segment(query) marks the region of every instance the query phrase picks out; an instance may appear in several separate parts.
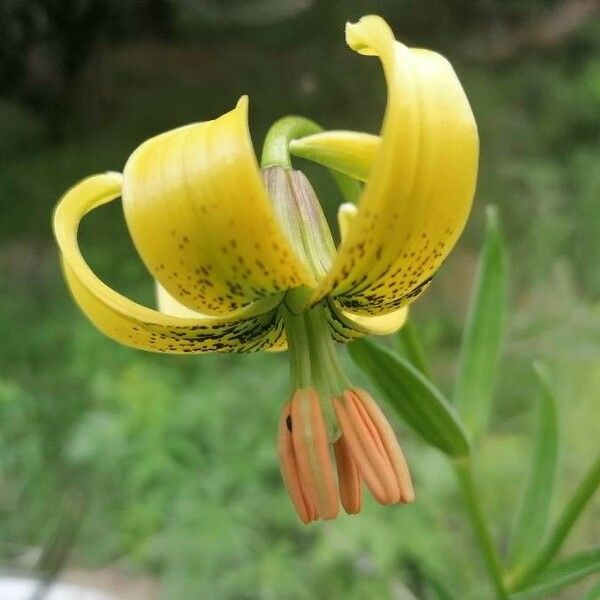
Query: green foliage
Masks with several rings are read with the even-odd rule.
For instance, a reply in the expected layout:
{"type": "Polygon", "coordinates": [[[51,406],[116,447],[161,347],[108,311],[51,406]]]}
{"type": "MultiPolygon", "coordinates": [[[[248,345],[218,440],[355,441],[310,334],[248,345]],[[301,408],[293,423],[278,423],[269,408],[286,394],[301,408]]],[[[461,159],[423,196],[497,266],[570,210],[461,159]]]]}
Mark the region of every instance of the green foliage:
{"type": "Polygon", "coordinates": [[[515,600],[533,600],[539,598],[546,598],[565,587],[575,583],[591,574],[596,573],[600,571],[600,547],[595,547],[562,560],[552,565],[540,576],[535,579],[532,585],[525,590],[511,596],[515,600]]]}
{"type": "Polygon", "coordinates": [[[569,51],[558,52],[548,59],[528,55],[500,73],[485,67],[469,71],[467,89],[472,95],[475,113],[478,117],[482,141],[482,164],[479,191],[486,201],[498,205],[508,227],[505,232],[513,255],[517,257],[511,274],[514,284],[529,286],[532,280],[540,281],[547,278],[559,256],[565,256],[572,263],[578,286],[592,297],[600,292],[600,283],[594,261],[600,251],[600,243],[595,226],[598,191],[598,170],[592,166],[599,161],[600,153],[597,141],[600,133],[600,123],[596,116],[600,106],[599,86],[598,19],[569,51]]]}
{"type": "MultiPolygon", "coordinates": [[[[354,360],[380,387],[397,413],[425,439],[445,452],[452,460],[458,483],[495,597],[499,600],[507,600],[510,592],[517,592],[516,598],[534,598],[564,587],[597,570],[597,553],[588,552],[555,564],[551,563],[578,518],[600,485],[600,456],[598,456],[572,496],[550,534],[545,538],[557,469],[559,435],[556,399],[546,368],[538,362],[534,368],[542,392],[535,441],[527,483],[513,532],[510,560],[514,567],[510,573],[505,571],[483,507],[473,471],[473,460],[460,418],[452,413],[451,407],[423,372],[429,370],[415,331],[411,330],[401,338],[401,347],[419,368],[393,352],[364,339],[350,345],[350,353],[354,360]]],[[[475,398],[485,403],[484,414],[488,414],[502,337],[506,283],[504,253],[498,231],[497,214],[489,211],[485,238],[473,289],[469,320],[464,336],[458,380],[467,389],[488,391],[483,397],[477,394],[463,396],[463,411],[468,415],[479,414],[475,398]]],[[[434,578],[430,583],[434,594],[448,594],[434,578]]]]}
{"type": "Polygon", "coordinates": [[[496,378],[500,357],[506,308],[507,292],[506,260],[495,207],[489,207],[487,213],[485,241],[479,261],[478,270],[473,287],[468,316],[461,348],[459,367],[454,393],[454,400],[466,424],[468,431],[475,437],[479,437],[485,432],[490,415],[496,378]]]}
{"type": "Polygon", "coordinates": [[[528,477],[514,527],[510,554],[511,564],[519,566],[531,559],[538,549],[546,532],[554,490],[557,469],[559,437],[557,403],[547,372],[543,365],[537,364],[535,369],[541,392],[539,400],[534,446],[531,455],[528,477]]]}
{"type": "Polygon", "coordinates": [[[352,343],[349,348],[352,358],[370,377],[383,393],[396,412],[423,438],[446,454],[453,457],[462,457],[468,455],[470,450],[469,443],[464,429],[459,419],[448,402],[437,388],[411,364],[400,356],[383,347],[363,338],[352,343]]]}
{"type": "Polygon", "coordinates": [[[600,453],[597,453],[593,462],[573,492],[549,534],[545,542],[537,551],[530,561],[520,568],[510,577],[513,589],[520,590],[533,579],[543,573],[548,565],[559,551],[577,521],[600,486],[600,453]]]}

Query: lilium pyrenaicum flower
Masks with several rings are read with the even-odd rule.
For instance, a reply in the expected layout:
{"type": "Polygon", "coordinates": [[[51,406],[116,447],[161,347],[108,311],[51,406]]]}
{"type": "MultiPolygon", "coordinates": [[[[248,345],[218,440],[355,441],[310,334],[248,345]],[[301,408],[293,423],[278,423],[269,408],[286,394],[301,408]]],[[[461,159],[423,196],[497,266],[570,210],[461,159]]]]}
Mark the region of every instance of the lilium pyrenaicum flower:
{"type": "Polygon", "coordinates": [[[103,333],[123,344],[140,349],[169,353],[240,352],[289,350],[292,389],[280,419],[278,440],[281,474],[297,511],[303,522],[336,517],[340,500],[348,514],[360,511],[362,481],[381,504],[411,501],[414,496],[409,471],[391,426],[369,393],[350,384],[337,359],[335,345],[369,334],[390,334],[405,323],[407,306],[424,291],[461,234],[470,211],[476,180],[478,153],[477,129],[468,101],[450,64],[440,54],[401,45],[381,17],[369,16],[346,26],[347,44],[361,54],[379,56],[387,83],[388,99],[380,136],[348,131],[323,131],[309,120],[289,118],[276,123],[267,137],[260,171],[247,128],[247,98],[243,97],[233,110],[214,120],[191,124],[147,140],[129,157],[122,174],[111,172],[92,176],[76,184],[60,199],[53,221],[66,281],[78,306],[103,333]],[[78,225],[86,213],[120,197],[131,238],[146,267],[157,283],[159,311],[137,304],[103,283],[85,262],[77,242],[78,225]],[[291,167],[290,152],[322,164],[338,174],[365,182],[356,205],[344,203],[338,211],[342,241],[336,249],[317,198],[305,175],[291,167]]]}

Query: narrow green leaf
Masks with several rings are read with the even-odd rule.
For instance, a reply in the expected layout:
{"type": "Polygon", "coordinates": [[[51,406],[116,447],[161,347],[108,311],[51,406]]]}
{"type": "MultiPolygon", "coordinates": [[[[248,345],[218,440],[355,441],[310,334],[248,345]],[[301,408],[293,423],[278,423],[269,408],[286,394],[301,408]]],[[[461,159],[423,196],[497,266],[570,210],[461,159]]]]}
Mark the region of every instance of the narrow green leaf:
{"type": "Polygon", "coordinates": [[[534,368],[539,383],[541,394],[539,400],[534,446],[531,456],[528,475],[523,495],[513,531],[510,557],[510,561],[513,566],[522,564],[530,560],[538,550],[546,532],[556,477],[558,456],[558,419],[556,401],[547,371],[543,365],[537,363],[534,368]]]}
{"type": "Polygon", "coordinates": [[[536,577],[545,570],[546,566],[550,563],[559,551],[572,528],[579,518],[585,508],[600,486],[600,451],[581,481],[577,486],[543,545],[532,559],[518,570],[513,572],[511,589],[520,590],[526,587],[536,577]]]}
{"type": "Polygon", "coordinates": [[[542,575],[538,576],[528,588],[516,594],[510,596],[511,600],[533,600],[537,598],[547,598],[552,594],[563,588],[575,583],[589,575],[600,571],[600,546],[598,546],[581,552],[560,561],[550,566],[542,575]]]}
{"type": "Polygon", "coordinates": [[[409,317],[404,325],[397,333],[398,347],[402,355],[406,357],[415,367],[429,379],[432,379],[424,349],[414,324],[413,318],[409,317]]]}
{"type": "Polygon", "coordinates": [[[471,298],[470,306],[462,345],[458,373],[454,393],[454,399],[469,431],[476,438],[486,430],[491,409],[494,386],[500,357],[505,316],[507,290],[506,261],[502,238],[499,228],[496,207],[490,206],[487,211],[486,234],[471,298]]]}
{"type": "Polygon", "coordinates": [[[468,455],[470,450],[468,438],[459,418],[441,392],[421,373],[408,361],[392,351],[366,339],[361,339],[349,344],[350,354],[355,362],[362,368],[379,387],[397,413],[418,433],[427,441],[449,455],[455,457],[468,455]]]}

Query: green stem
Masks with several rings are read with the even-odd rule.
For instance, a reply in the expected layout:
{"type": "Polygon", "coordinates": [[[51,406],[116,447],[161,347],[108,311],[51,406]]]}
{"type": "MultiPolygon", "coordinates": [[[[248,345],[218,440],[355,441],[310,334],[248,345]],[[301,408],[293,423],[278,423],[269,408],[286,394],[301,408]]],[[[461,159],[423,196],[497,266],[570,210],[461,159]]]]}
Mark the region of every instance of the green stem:
{"type": "Polygon", "coordinates": [[[290,381],[293,393],[295,389],[311,387],[312,375],[309,354],[307,350],[309,344],[303,317],[294,314],[286,310],[284,319],[288,348],[290,371],[290,381]]]}
{"type": "Polygon", "coordinates": [[[403,350],[410,361],[419,371],[429,379],[431,379],[431,371],[418,333],[409,315],[408,320],[400,330],[398,334],[398,339],[401,350],[403,350]]]}
{"type": "Polygon", "coordinates": [[[575,522],[600,485],[600,453],[598,455],[585,476],[576,489],[574,494],[563,511],[553,531],[536,557],[511,577],[510,586],[511,591],[516,591],[521,589],[543,570],[546,566],[557,554],[575,522]]]}
{"type": "Polygon", "coordinates": [[[496,598],[500,600],[504,600],[508,598],[503,582],[502,569],[499,557],[493,542],[489,528],[481,506],[473,478],[471,462],[469,458],[463,458],[453,462],[455,471],[464,500],[468,515],[478,543],[481,549],[486,568],[494,586],[496,598]]]}
{"type": "MultiPolygon", "coordinates": [[[[290,141],[322,132],[323,128],[317,123],[302,116],[291,115],[282,118],[275,122],[268,131],[263,144],[261,159],[261,168],[266,168],[270,166],[279,166],[290,169],[292,168],[291,157],[289,147],[290,141]]],[[[345,201],[356,203],[360,195],[361,187],[360,183],[354,179],[344,174],[331,169],[330,171],[345,201]]]]}
{"type": "Polygon", "coordinates": [[[300,116],[291,115],[280,119],[274,123],[267,133],[264,141],[261,159],[261,167],[264,168],[276,165],[291,169],[292,167],[289,149],[289,145],[292,140],[318,133],[322,131],[322,127],[313,121],[300,116]]]}
{"type": "Polygon", "coordinates": [[[324,306],[319,306],[307,313],[307,317],[309,336],[313,343],[314,357],[313,362],[317,364],[323,371],[329,384],[330,391],[332,395],[340,395],[346,390],[353,387],[351,383],[345,374],[340,364],[334,342],[330,335],[324,306]]]}

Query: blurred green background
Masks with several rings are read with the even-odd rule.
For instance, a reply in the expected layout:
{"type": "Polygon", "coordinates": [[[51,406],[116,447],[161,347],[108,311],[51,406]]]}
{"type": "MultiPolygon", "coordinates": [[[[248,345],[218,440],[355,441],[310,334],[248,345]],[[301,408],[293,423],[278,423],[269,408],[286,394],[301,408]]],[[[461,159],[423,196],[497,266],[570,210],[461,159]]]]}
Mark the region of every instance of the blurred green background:
{"type": "MultiPolygon", "coordinates": [[[[423,572],[434,570],[465,598],[487,598],[480,556],[475,552],[451,472],[443,458],[395,421],[413,470],[419,501],[407,508],[383,508],[368,500],[362,514],[308,527],[300,526],[280,480],[275,453],[276,422],[287,393],[287,362],[281,355],[181,357],[156,356],[120,347],[97,332],[77,310],[62,281],[50,227],[52,208],[66,188],[90,173],[121,169],[127,157],[144,138],[181,124],[212,118],[231,109],[241,94],[249,93],[251,129],[257,153],[268,125],[288,112],[305,115],[329,127],[377,132],[385,104],[385,88],[377,61],[353,54],[344,44],[344,22],[374,12],[385,16],[401,41],[441,51],[452,61],[467,92],[480,127],[482,153],[478,194],[469,227],[432,287],[412,312],[442,387],[451,383],[487,204],[498,204],[511,257],[509,330],[498,388],[493,430],[476,459],[487,508],[499,546],[506,545],[528,457],[535,389],[530,364],[539,357],[550,365],[557,384],[562,430],[562,453],[559,498],[565,498],[598,449],[600,366],[600,15],[598,1],[341,0],[160,0],[120,2],[113,0],[12,0],[0,4],[0,563],[3,570],[39,568],[115,590],[130,599],[401,599],[404,583],[423,599],[423,572]]],[[[80,238],[87,258],[107,281],[132,297],[152,304],[152,286],[127,237],[119,205],[99,209],[84,222],[80,238]]],[[[600,539],[600,506],[597,500],[570,536],[567,547],[580,549],[600,539]]],[[[325,172],[306,167],[330,216],[340,199],[325,172]]],[[[555,597],[579,599],[583,587],[555,597]]]]}

